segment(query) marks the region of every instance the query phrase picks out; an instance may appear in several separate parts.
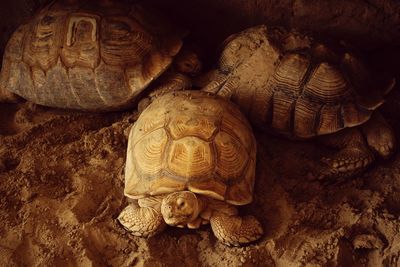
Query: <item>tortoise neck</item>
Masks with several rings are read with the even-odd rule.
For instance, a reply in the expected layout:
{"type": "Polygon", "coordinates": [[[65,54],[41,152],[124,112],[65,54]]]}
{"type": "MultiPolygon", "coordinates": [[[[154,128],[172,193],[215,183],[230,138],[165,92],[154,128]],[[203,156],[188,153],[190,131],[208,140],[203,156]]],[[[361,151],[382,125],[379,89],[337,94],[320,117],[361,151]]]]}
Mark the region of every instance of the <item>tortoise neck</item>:
{"type": "Polygon", "coordinates": [[[203,212],[203,211],[207,209],[208,205],[208,202],[206,198],[200,195],[196,194],[195,194],[198,204],[199,210],[199,214],[203,212]]]}

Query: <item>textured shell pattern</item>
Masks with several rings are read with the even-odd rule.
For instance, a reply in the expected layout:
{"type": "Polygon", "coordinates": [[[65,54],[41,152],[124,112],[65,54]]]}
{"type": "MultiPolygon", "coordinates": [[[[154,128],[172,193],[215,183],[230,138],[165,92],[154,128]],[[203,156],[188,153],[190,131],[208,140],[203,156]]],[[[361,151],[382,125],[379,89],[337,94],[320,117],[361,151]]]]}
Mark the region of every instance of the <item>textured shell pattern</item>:
{"type": "Polygon", "coordinates": [[[141,92],[171,64],[173,58],[179,51],[182,45],[179,33],[174,33],[168,23],[153,15],[144,7],[137,5],[115,4],[108,6],[105,1],[77,1],[71,5],[54,3],[41,10],[30,22],[19,27],[9,41],[4,55],[0,86],[22,97],[38,104],[55,107],[88,110],[116,110],[130,106],[141,92]]]}
{"type": "MultiPolygon", "coordinates": [[[[255,125],[296,138],[307,138],[320,135],[334,133],[344,128],[360,125],[369,119],[373,110],[383,103],[382,97],[372,93],[378,89],[375,82],[370,83],[372,75],[368,71],[364,64],[354,54],[347,52],[345,47],[328,46],[300,34],[271,31],[264,25],[246,30],[227,39],[218,64],[218,70],[221,75],[205,87],[205,91],[217,93],[229,97],[240,106],[243,111],[255,125]]],[[[393,82],[388,87],[393,87],[393,82]]]]}
{"type": "Polygon", "coordinates": [[[151,195],[165,194],[178,191],[187,190],[236,205],[244,205],[251,202],[254,184],[255,171],[256,143],[249,123],[236,105],[220,97],[199,91],[183,91],[178,93],[164,95],[156,100],[142,113],[132,129],[129,136],[125,175],[125,195],[136,199],[151,195]]]}

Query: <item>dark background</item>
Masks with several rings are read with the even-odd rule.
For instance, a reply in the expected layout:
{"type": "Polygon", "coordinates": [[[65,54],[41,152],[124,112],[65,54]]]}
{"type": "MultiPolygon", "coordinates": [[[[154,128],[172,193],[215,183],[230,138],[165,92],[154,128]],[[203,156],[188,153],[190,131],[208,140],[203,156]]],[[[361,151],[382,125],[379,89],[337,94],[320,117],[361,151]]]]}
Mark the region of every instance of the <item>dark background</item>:
{"type": "MultiPolygon", "coordinates": [[[[144,2],[155,6],[166,12],[175,22],[185,25],[199,38],[203,40],[209,48],[214,45],[227,35],[253,25],[264,23],[280,25],[314,31],[321,34],[351,39],[364,47],[372,48],[382,44],[400,45],[400,1],[394,0],[308,0],[194,0],[187,1],[181,0],[148,0],[144,2]]],[[[2,48],[10,33],[20,24],[24,22],[34,11],[50,0],[13,0],[13,1],[0,1],[0,14],[1,44],[2,48]]]]}

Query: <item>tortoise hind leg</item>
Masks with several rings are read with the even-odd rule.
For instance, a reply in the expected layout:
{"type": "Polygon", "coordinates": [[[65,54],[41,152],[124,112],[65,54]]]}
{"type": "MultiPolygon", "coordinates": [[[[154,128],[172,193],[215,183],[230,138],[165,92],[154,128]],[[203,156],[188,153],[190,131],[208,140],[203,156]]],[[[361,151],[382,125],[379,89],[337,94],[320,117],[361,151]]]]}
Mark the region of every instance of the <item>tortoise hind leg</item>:
{"type": "Polygon", "coordinates": [[[390,157],[394,153],[396,146],[396,140],[394,132],[392,128],[378,112],[375,112],[369,121],[361,126],[362,131],[365,137],[370,148],[383,158],[386,159],[390,157]]]}
{"type": "Polygon", "coordinates": [[[316,170],[312,171],[317,174],[311,175],[321,180],[330,179],[342,179],[350,177],[359,173],[366,169],[375,159],[375,156],[369,148],[360,130],[352,128],[343,130],[341,132],[321,137],[320,141],[326,145],[340,150],[339,151],[328,156],[323,157],[317,164],[316,170]]]}

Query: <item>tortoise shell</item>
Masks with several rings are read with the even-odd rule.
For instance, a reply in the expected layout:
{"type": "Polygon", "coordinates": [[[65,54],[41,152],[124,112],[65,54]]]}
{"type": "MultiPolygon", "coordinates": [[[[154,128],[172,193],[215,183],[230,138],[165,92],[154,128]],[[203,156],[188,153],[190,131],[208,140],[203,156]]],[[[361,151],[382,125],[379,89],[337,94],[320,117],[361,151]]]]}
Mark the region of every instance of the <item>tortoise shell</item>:
{"type": "Polygon", "coordinates": [[[183,190],[187,190],[236,205],[244,205],[251,202],[254,183],[255,171],[256,142],[249,124],[244,116],[236,105],[220,97],[199,91],[183,91],[176,93],[171,93],[158,98],[142,113],[131,130],[129,137],[125,174],[125,196],[136,199],[147,196],[165,194],[183,190]]]}
{"type": "Polygon", "coordinates": [[[232,36],[226,40],[218,63],[217,74],[214,80],[207,85],[203,90],[227,96],[237,103],[254,124],[262,128],[266,128],[285,135],[297,138],[307,138],[336,132],[344,128],[357,126],[367,121],[375,109],[383,103],[383,95],[393,87],[394,81],[384,86],[377,80],[373,80],[374,76],[353,52],[349,52],[346,46],[333,44],[327,45],[316,41],[310,37],[299,33],[267,28],[264,24],[232,36]]]}
{"type": "Polygon", "coordinates": [[[154,15],[151,10],[137,4],[123,4],[104,1],[64,1],[53,3],[44,8],[26,24],[19,27],[8,42],[4,56],[0,82],[1,87],[35,103],[47,106],[85,110],[116,110],[129,107],[137,97],[149,84],[166,70],[182,46],[181,34],[159,16],[154,15]]]}

